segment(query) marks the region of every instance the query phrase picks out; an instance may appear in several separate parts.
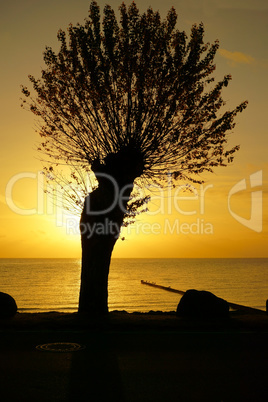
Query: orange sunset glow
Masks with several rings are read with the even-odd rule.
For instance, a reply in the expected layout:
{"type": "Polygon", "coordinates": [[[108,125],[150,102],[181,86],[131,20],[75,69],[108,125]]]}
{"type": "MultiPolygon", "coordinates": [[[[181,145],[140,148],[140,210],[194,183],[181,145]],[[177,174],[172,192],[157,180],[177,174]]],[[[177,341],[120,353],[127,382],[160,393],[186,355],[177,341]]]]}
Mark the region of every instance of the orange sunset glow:
{"type": "MultiPolygon", "coordinates": [[[[268,231],[267,187],[268,179],[267,95],[266,90],[268,81],[267,22],[264,2],[247,0],[235,2],[231,1],[219,2],[179,0],[162,2],[157,0],[147,1],[136,0],[140,11],[144,11],[150,6],[164,17],[173,5],[178,15],[177,25],[189,35],[192,23],[204,22],[205,38],[209,43],[219,38],[220,48],[216,57],[215,77],[218,81],[226,74],[232,74],[232,82],[223,92],[227,110],[231,109],[243,101],[248,100],[249,104],[246,110],[235,119],[237,123],[229,138],[231,146],[240,145],[240,149],[236,155],[232,164],[227,167],[217,168],[213,174],[205,173],[203,185],[191,185],[191,191],[187,190],[188,183],[181,182],[178,188],[163,191],[156,187],[145,186],[143,191],[151,196],[147,212],[137,216],[136,223],[122,230],[121,238],[114,247],[113,258],[167,258],[268,257],[267,241],[268,231]]],[[[0,25],[2,53],[1,74],[1,150],[0,207],[1,224],[0,231],[0,258],[33,258],[80,257],[81,251],[79,228],[79,215],[70,214],[43,192],[46,186],[40,173],[42,169],[41,156],[36,150],[39,140],[38,125],[33,115],[20,108],[21,85],[28,85],[28,73],[39,78],[43,64],[42,54],[47,45],[58,50],[57,32],[59,28],[66,29],[70,23],[82,22],[88,11],[89,4],[88,0],[34,2],[29,0],[4,3],[1,8],[0,25]]],[[[108,3],[116,10],[122,2],[112,0],[108,3]]],[[[106,3],[102,0],[97,2],[102,10],[106,3]]]]}

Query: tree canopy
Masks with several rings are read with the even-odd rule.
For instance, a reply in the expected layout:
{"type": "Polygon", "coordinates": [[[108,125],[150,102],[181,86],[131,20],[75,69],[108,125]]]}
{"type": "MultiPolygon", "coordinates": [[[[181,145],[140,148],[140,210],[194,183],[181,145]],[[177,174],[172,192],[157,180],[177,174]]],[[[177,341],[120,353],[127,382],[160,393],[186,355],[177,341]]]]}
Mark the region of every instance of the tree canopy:
{"type": "Polygon", "coordinates": [[[219,45],[218,40],[212,44],[204,43],[204,27],[202,23],[192,26],[190,38],[176,27],[177,17],[176,10],[172,7],[164,20],[150,8],[141,15],[134,1],[128,8],[123,2],[120,8],[120,22],[116,17],[114,10],[107,4],[104,9],[102,23],[99,6],[92,0],[88,17],[83,25],[69,26],[67,33],[61,30],[57,33],[61,48],[57,54],[48,46],[44,53],[45,68],[40,79],[29,76],[36,96],[32,96],[26,86],[21,89],[28,100],[23,99],[33,113],[41,118],[40,134],[42,139],[39,149],[51,158],[52,163],[72,163],[97,171],[109,156],[128,149],[137,150],[129,164],[134,164],[138,154],[142,162],[139,175],[146,179],[161,182],[169,171],[173,179],[202,182],[200,175],[205,171],[211,171],[218,166],[225,166],[233,160],[233,155],[239,147],[226,148],[228,133],[235,127],[234,117],[245,108],[247,102],[243,102],[233,110],[220,113],[225,103],[221,95],[222,89],[228,85],[231,76],[227,75],[219,82],[215,83],[212,74],[215,69],[214,58],[219,45]]]}

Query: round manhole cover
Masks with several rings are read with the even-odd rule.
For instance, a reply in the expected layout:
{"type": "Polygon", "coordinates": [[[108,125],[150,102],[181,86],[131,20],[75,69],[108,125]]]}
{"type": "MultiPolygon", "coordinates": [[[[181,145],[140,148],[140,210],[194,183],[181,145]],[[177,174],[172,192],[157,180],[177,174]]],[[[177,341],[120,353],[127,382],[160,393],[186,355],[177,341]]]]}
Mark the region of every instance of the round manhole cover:
{"type": "Polygon", "coordinates": [[[55,343],[50,343],[36,346],[36,349],[43,351],[56,352],[72,352],[81,350],[85,348],[85,346],[75,343],[62,342],[59,342],[55,343]]]}

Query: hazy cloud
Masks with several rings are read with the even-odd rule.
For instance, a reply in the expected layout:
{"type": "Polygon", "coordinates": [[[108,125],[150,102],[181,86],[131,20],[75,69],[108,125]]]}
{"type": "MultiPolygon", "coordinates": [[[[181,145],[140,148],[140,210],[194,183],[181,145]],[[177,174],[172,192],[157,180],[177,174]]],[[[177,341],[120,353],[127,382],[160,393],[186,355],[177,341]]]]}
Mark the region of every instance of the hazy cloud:
{"type": "Polygon", "coordinates": [[[219,54],[223,57],[232,62],[233,65],[240,64],[251,64],[255,61],[253,57],[244,53],[236,51],[234,52],[229,51],[225,49],[219,49],[219,54]]]}

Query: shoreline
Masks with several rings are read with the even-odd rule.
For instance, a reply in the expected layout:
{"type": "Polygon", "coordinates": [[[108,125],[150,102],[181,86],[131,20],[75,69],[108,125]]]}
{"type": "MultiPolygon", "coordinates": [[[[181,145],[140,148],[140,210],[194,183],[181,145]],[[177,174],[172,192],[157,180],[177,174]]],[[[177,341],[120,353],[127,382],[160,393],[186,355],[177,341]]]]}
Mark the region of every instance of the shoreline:
{"type": "Polygon", "coordinates": [[[7,319],[0,319],[0,331],[29,331],[64,330],[85,331],[89,330],[116,331],[182,331],[248,331],[268,332],[268,316],[266,312],[260,310],[251,312],[239,310],[231,311],[229,318],[223,319],[198,319],[177,317],[175,311],[166,312],[158,311],[152,311],[144,313],[140,312],[129,313],[123,310],[121,311],[114,310],[109,312],[107,316],[99,317],[91,315],[75,313],[63,313],[55,311],[35,313],[17,313],[13,318],[7,319]]]}

